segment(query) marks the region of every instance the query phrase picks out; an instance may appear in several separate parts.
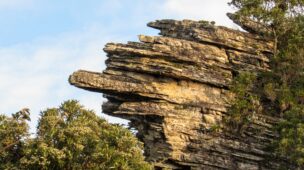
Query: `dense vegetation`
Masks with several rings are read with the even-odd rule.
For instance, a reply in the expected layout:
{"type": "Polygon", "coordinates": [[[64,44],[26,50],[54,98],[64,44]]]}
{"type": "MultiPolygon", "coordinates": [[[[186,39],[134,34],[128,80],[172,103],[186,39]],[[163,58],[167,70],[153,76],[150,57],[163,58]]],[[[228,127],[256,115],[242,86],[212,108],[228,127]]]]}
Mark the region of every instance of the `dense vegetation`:
{"type": "Polygon", "coordinates": [[[72,100],[64,102],[59,108],[52,108],[42,111],[37,128],[37,133],[35,137],[30,137],[28,130],[29,112],[28,108],[14,114],[10,117],[3,115],[0,116],[0,169],[92,169],[120,169],[124,170],[131,169],[151,169],[150,165],[144,161],[142,154],[142,144],[131,134],[129,130],[117,125],[112,125],[108,123],[103,119],[97,116],[93,111],[84,109],[77,101],[72,100]]]}
{"type": "Polygon", "coordinates": [[[271,60],[271,71],[254,75],[250,73],[240,73],[234,82],[233,90],[236,94],[236,99],[234,104],[231,109],[230,124],[240,130],[249,122],[253,114],[262,112],[266,114],[282,117],[282,121],[275,127],[279,134],[279,139],[273,142],[273,146],[277,155],[286,157],[300,167],[304,169],[304,11],[304,0],[233,0],[229,3],[237,9],[236,13],[237,17],[246,17],[258,23],[262,27],[267,27],[268,32],[260,32],[263,36],[271,38],[274,42],[274,54],[271,60]],[[267,108],[262,108],[263,104],[267,103],[267,108]],[[258,80],[259,84],[255,83],[255,80],[258,80]]]}

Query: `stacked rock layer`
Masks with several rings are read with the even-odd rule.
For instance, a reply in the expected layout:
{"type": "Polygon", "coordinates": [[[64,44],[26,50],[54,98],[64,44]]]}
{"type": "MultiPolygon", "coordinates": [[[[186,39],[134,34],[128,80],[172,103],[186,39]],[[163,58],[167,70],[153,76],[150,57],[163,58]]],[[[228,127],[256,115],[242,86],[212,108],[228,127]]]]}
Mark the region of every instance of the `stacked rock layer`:
{"type": "Polygon", "coordinates": [[[273,43],[258,35],[242,32],[215,25],[205,21],[192,21],[158,20],[147,25],[160,30],[160,36],[139,36],[139,42],[128,42],[127,44],[109,43],[104,48],[108,58],[106,61],[107,69],[101,73],[80,70],[72,74],[69,80],[72,85],[91,91],[103,93],[108,100],[102,107],[104,113],[130,120],[130,125],[138,130],[137,136],[145,145],[144,152],[147,160],[154,163],[156,168],[184,169],[275,169],[281,162],[267,159],[272,155],[265,149],[274,137],[271,125],[277,121],[273,118],[257,114],[253,122],[242,135],[236,135],[225,133],[221,130],[214,131],[215,127],[221,127],[222,121],[227,114],[227,110],[232,103],[233,95],[229,90],[233,78],[239,71],[249,71],[254,72],[268,69],[269,56],[272,56],[273,43]]]}

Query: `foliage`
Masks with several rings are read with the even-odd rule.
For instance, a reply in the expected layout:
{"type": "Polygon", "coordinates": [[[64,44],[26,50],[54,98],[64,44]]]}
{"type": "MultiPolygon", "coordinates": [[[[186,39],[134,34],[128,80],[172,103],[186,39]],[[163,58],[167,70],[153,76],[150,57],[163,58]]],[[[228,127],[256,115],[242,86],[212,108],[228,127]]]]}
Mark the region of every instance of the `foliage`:
{"type": "MultiPolygon", "coordinates": [[[[112,125],[108,123],[103,119],[97,116],[93,111],[84,109],[77,101],[73,100],[65,101],[59,108],[50,108],[41,112],[41,116],[38,124],[36,137],[24,141],[25,146],[22,149],[22,157],[18,158],[17,163],[13,162],[17,169],[124,169],[150,169],[149,164],[144,161],[144,157],[142,155],[142,145],[133,135],[130,131],[118,125],[112,125]]],[[[0,128],[5,131],[5,128],[0,128]]]]}
{"type": "Polygon", "coordinates": [[[276,57],[279,52],[278,50],[284,51],[283,46],[287,45],[286,39],[288,42],[289,36],[289,32],[294,32],[296,24],[295,19],[303,15],[304,7],[304,0],[232,0],[229,4],[237,8],[235,15],[239,17],[241,16],[249,18],[257,22],[266,27],[268,27],[272,30],[269,34],[269,36],[273,37],[274,42],[274,51],[276,57]]]}
{"type": "Polygon", "coordinates": [[[259,98],[258,95],[254,94],[253,89],[256,79],[256,75],[252,73],[246,72],[242,72],[234,79],[231,90],[235,95],[235,99],[234,103],[231,107],[228,112],[230,118],[225,120],[225,122],[230,126],[233,131],[234,129],[234,133],[242,133],[245,128],[251,123],[251,121],[255,114],[256,114],[261,111],[260,110],[259,98]]]}
{"type": "Polygon", "coordinates": [[[24,109],[12,115],[12,117],[8,117],[4,115],[0,115],[0,169],[15,169],[16,166],[19,162],[20,158],[24,156],[23,149],[25,145],[25,141],[26,141],[29,135],[28,132],[28,128],[27,121],[29,121],[30,120],[29,115],[29,111],[28,109],[24,109]]]}
{"type": "MultiPolygon", "coordinates": [[[[304,11],[304,0],[232,0],[230,4],[237,8],[236,15],[249,18],[260,23],[265,26],[272,29],[268,36],[272,38],[274,43],[274,56],[271,61],[271,72],[265,73],[261,73],[258,78],[259,80],[259,86],[261,90],[255,93],[263,102],[268,102],[269,107],[266,112],[274,112],[283,119],[276,128],[280,134],[280,138],[274,142],[275,150],[277,154],[288,158],[300,167],[304,168],[304,81],[304,11]]],[[[236,102],[232,108],[237,108],[239,104],[236,102]]],[[[240,96],[237,95],[237,101],[240,100],[240,96]]],[[[242,108],[238,110],[242,113],[242,108]]]]}

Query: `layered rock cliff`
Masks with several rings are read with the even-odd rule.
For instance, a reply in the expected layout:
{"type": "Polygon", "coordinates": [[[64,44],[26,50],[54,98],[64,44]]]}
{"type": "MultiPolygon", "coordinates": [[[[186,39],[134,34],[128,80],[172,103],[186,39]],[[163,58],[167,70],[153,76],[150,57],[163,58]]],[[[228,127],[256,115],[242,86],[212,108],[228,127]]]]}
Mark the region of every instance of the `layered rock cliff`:
{"type": "Polygon", "coordinates": [[[269,56],[272,56],[273,43],[260,35],[238,31],[223,27],[204,21],[192,21],[158,20],[147,25],[160,30],[160,36],[139,36],[139,42],[128,42],[127,44],[109,43],[104,48],[108,58],[106,62],[107,68],[102,73],[80,70],[72,74],[69,79],[71,84],[87,90],[103,93],[108,101],[102,105],[103,112],[110,115],[130,120],[130,125],[138,130],[137,137],[144,142],[145,147],[144,152],[148,161],[153,162],[156,168],[191,169],[276,169],[281,162],[274,159],[268,160],[271,154],[265,149],[275,135],[271,130],[272,124],[276,122],[275,118],[262,115],[256,115],[251,125],[240,135],[224,133],[223,129],[214,127],[221,127],[223,118],[227,115],[227,110],[233,101],[233,95],[229,90],[233,77],[240,71],[249,71],[254,72],[262,70],[268,70],[269,56]]]}

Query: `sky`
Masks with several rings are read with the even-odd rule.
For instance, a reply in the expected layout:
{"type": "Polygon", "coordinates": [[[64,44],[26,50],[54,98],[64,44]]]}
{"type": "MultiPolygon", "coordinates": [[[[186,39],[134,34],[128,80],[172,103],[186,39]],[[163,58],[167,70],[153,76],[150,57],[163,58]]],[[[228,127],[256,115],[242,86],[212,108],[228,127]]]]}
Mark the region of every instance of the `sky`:
{"type": "Polygon", "coordinates": [[[30,130],[34,133],[40,111],[52,107],[57,107],[64,101],[70,99],[79,100],[81,104],[97,113],[113,123],[127,123],[125,121],[102,114],[101,105],[104,100],[102,94],[86,91],[69,85],[68,80],[69,75],[79,69],[83,69],[102,72],[105,68],[105,62],[106,56],[102,49],[107,42],[117,42],[138,41],[136,36],[140,34],[151,35],[157,35],[158,31],[146,26],[148,22],[160,19],[186,19],[215,21],[217,25],[222,25],[233,28],[237,28],[225,15],[233,9],[227,5],[230,0],[0,0],[0,107],[0,113],[9,115],[16,112],[25,107],[31,109],[31,117],[30,130]]]}

